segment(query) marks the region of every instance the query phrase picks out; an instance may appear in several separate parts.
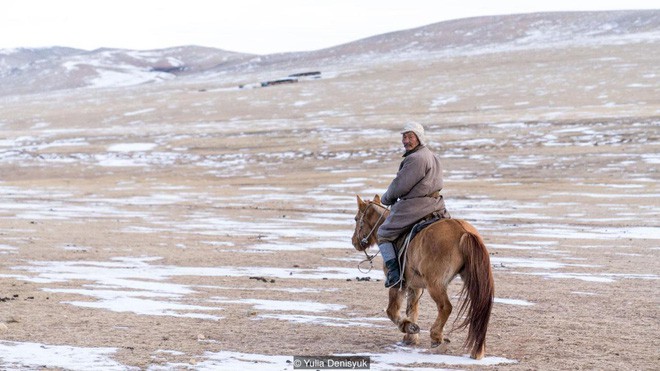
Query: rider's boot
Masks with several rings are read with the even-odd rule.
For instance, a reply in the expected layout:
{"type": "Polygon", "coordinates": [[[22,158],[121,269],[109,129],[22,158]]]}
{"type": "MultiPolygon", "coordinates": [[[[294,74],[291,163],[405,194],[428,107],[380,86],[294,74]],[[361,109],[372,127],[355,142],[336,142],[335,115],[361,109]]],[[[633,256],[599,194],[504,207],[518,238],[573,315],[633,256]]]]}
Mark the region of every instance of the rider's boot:
{"type": "Polygon", "coordinates": [[[395,250],[393,244],[390,242],[381,242],[378,246],[386,266],[387,270],[386,276],[385,287],[389,288],[393,286],[400,281],[400,270],[395,250]]]}
{"type": "Polygon", "coordinates": [[[386,261],[385,264],[387,268],[387,277],[385,283],[385,287],[388,288],[392,287],[397,284],[400,280],[400,270],[397,258],[386,261]]]}

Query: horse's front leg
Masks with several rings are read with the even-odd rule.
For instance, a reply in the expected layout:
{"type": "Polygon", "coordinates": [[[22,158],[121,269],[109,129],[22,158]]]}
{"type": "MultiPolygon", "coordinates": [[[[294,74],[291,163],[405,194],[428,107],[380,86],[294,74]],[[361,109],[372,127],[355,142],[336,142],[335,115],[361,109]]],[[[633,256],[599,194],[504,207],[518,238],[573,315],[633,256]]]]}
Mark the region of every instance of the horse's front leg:
{"type": "Polygon", "coordinates": [[[389,319],[398,326],[401,321],[400,310],[403,299],[403,291],[399,290],[397,286],[396,286],[389,289],[389,301],[388,306],[386,312],[389,319]]]}
{"type": "MultiPolygon", "coordinates": [[[[408,302],[407,313],[408,315],[413,314],[415,320],[411,320],[407,315],[406,318],[402,318],[400,314],[401,305],[403,301],[403,297],[404,291],[394,287],[389,289],[389,304],[387,310],[387,315],[397,326],[400,331],[410,335],[419,333],[419,327],[415,322],[417,318],[417,303],[411,307],[411,301],[408,302]]],[[[405,338],[403,342],[407,342],[405,338]]]]}
{"type": "Polygon", "coordinates": [[[419,333],[420,329],[418,325],[416,324],[418,320],[418,306],[422,293],[422,289],[407,288],[407,307],[406,312],[407,318],[402,321],[403,322],[402,331],[406,333],[403,339],[403,343],[411,345],[415,345],[419,344],[419,333]]]}

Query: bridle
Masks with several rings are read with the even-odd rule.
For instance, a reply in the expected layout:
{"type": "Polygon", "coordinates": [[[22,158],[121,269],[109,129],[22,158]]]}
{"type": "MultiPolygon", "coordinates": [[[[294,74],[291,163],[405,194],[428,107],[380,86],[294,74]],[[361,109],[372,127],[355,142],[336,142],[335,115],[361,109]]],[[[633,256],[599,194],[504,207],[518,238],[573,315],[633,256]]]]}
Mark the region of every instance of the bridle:
{"type": "Polygon", "coordinates": [[[368,243],[369,239],[378,226],[383,217],[390,208],[374,202],[369,202],[367,206],[360,216],[359,225],[358,224],[357,235],[359,236],[364,226],[364,218],[369,208],[373,205],[379,206],[385,209],[380,215],[378,219],[371,229],[368,234],[359,241],[360,246],[364,248],[363,252],[367,258],[358,264],[358,270],[363,273],[368,273],[373,267],[373,259],[378,255],[380,251],[377,252],[373,255],[369,255],[367,252],[368,243]],[[365,271],[362,270],[361,265],[367,261],[370,263],[370,267],[365,271]]]}

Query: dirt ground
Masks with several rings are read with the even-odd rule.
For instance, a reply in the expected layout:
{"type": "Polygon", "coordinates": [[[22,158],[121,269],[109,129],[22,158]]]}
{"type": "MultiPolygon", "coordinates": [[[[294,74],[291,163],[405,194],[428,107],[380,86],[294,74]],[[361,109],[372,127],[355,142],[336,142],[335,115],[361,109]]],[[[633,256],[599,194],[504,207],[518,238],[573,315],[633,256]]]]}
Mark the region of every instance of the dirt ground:
{"type": "MultiPolygon", "coordinates": [[[[215,76],[128,88],[77,90],[0,99],[0,323],[0,344],[9,349],[25,343],[86,349],[108,348],[112,363],[96,364],[100,369],[223,369],[227,357],[351,354],[372,354],[372,369],[496,369],[517,370],[620,369],[653,370],[660,362],[658,327],[660,252],[659,156],[660,112],[657,53],[646,53],[643,47],[621,45],[600,49],[547,50],[407,61],[327,66],[322,79],[265,88],[237,89],[238,84],[304,69],[304,65],[240,76],[215,76]],[[387,299],[378,256],[375,269],[365,275],[356,268],[363,256],[351,247],[357,193],[366,199],[384,191],[397,170],[401,153],[399,129],[410,118],[426,125],[430,145],[446,167],[444,196],[451,215],[474,223],[489,246],[497,293],[487,339],[487,356],[494,364],[452,364],[431,356],[465,359],[464,332],[452,333],[448,347],[431,351],[428,330],[437,312],[428,294],[423,296],[420,309],[421,345],[413,347],[400,346],[402,336],[384,315],[387,299]]],[[[0,352],[0,365],[21,369],[68,369],[50,358],[37,364],[0,352]]],[[[293,369],[279,357],[275,364],[247,361],[245,369],[293,369]]],[[[451,284],[454,296],[460,291],[460,281],[451,284]]]]}

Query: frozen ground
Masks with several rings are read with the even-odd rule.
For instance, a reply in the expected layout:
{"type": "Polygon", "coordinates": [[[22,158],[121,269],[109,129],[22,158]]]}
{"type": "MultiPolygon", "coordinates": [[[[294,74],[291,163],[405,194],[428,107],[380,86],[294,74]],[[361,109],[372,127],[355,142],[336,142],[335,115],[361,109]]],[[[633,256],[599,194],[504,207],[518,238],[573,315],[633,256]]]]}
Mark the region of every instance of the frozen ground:
{"type": "MultiPolygon", "coordinates": [[[[207,79],[170,79],[151,85],[76,90],[0,98],[0,366],[11,369],[218,369],[291,370],[293,355],[370,355],[375,370],[485,369],[653,369],[657,364],[658,292],[660,241],[658,172],[660,121],[660,41],[647,38],[555,45],[533,51],[503,48],[466,55],[345,61],[323,67],[291,62],[290,69],[238,75],[209,75],[207,79]],[[447,348],[431,350],[428,330],[436,315],[429,296],[423,296],[420,320],[422,342],[418,348],[398,345],[401,336],[383,314],[387,298],[377,257],[376,268],[365,275],[356,268],[363,257],[350,246],[357,193],[366,198],[383,192],[396,170],[402,153],[398,128],[409,118],[426,124],[430,145],[445,165],[445,199],[452,216],[473,222],[489,246],[497,286],[485,360],[472,361],[460,346],[466,333],[454,332],[447,348]],[[254,83],[267,73],[277,76],[312,69],[322,69],[322,79],[265,88],[237,89],[238,83],[254,83]]],[[[459,280],[451,285],[454,305],[460,286],[459,280]]]]}

